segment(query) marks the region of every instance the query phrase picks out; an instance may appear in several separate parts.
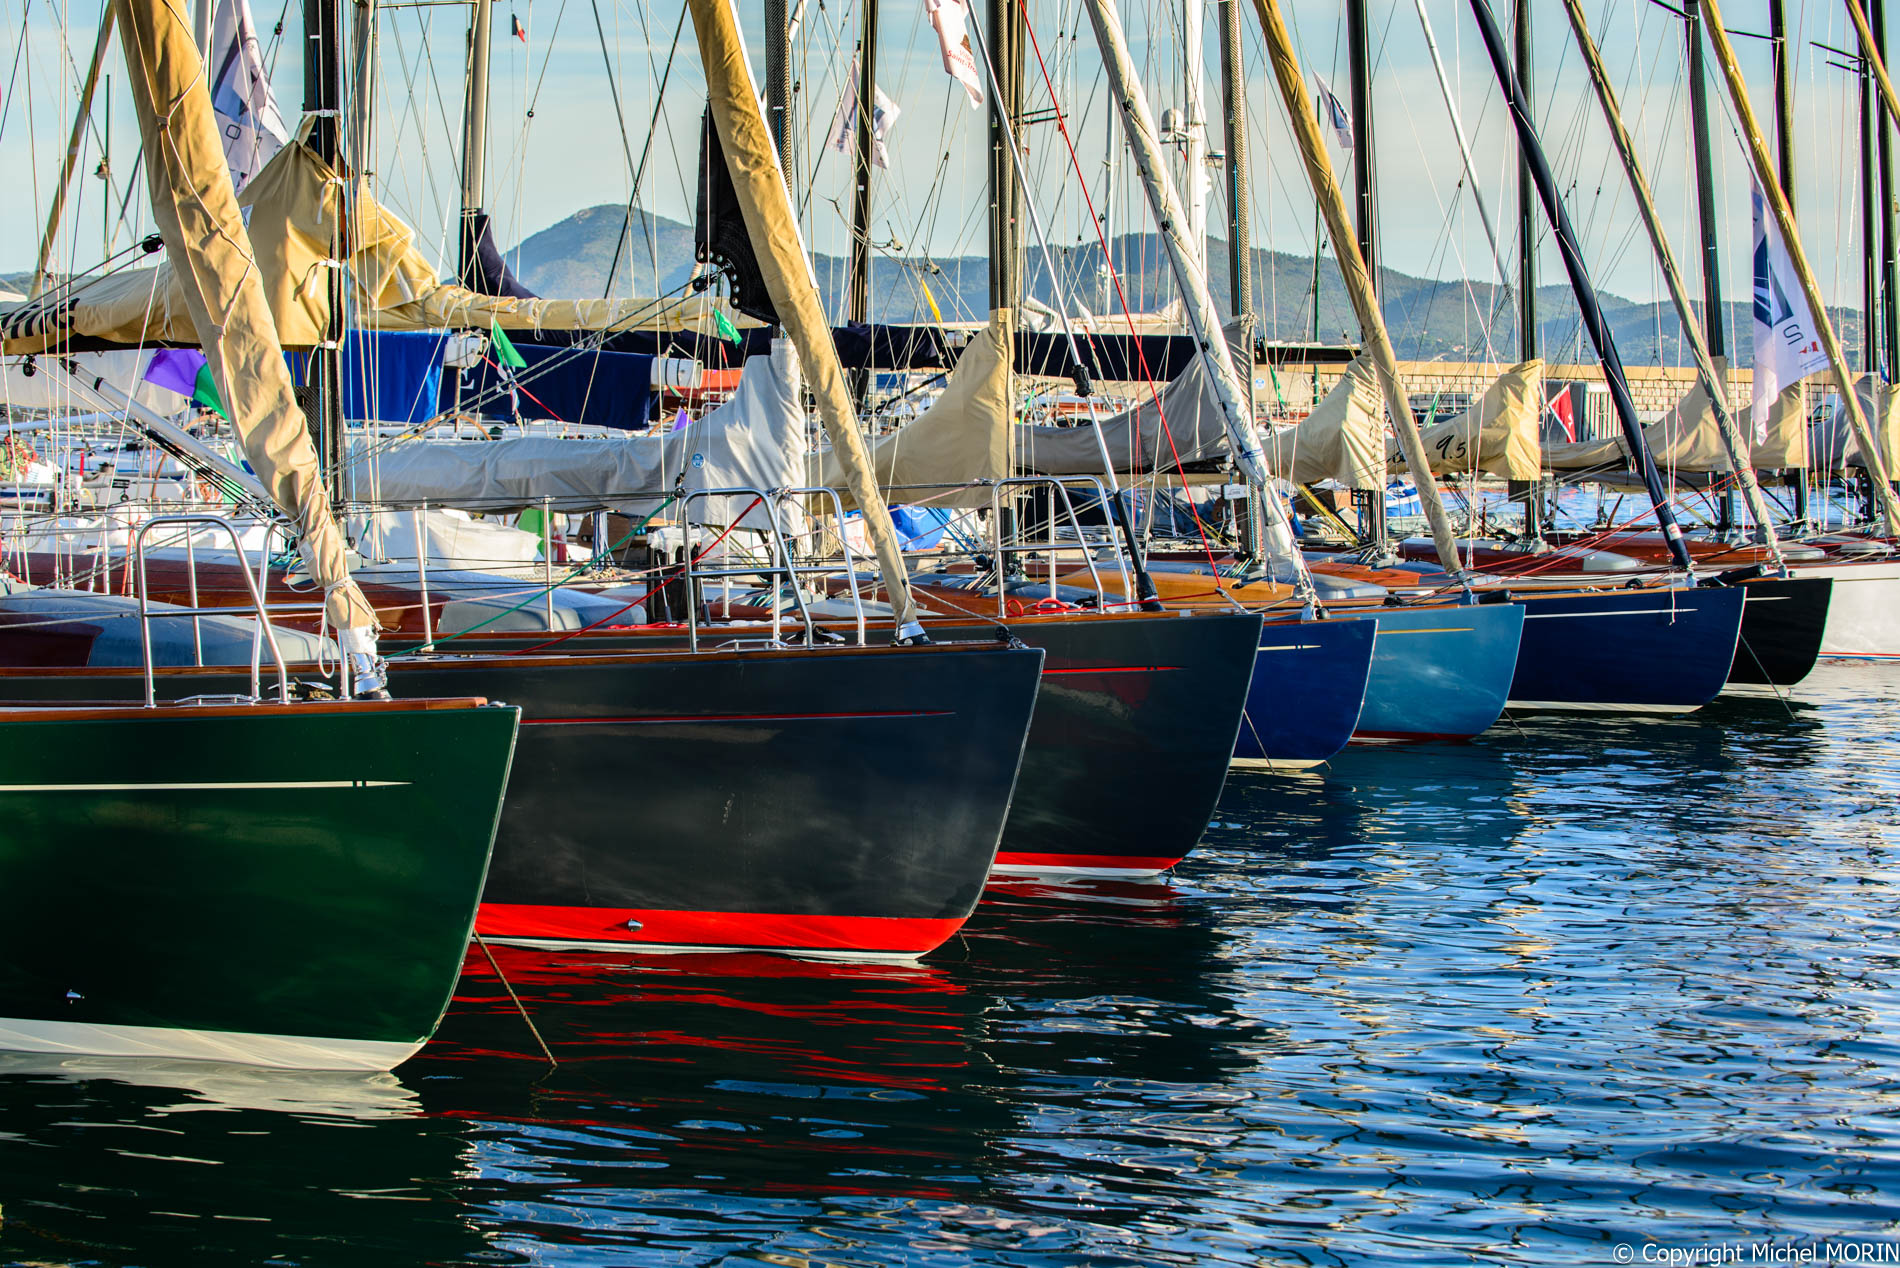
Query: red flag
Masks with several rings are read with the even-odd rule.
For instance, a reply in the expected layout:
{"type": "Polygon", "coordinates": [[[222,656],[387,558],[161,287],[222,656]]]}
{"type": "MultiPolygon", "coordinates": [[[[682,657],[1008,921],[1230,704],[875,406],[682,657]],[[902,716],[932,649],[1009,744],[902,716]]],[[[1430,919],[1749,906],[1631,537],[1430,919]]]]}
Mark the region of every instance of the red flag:
{"type": "Polygon", "coordinates": [[[1572,394],[1568,387],[1560,388],[1558,393],[1548,404],[1547,409],[1556,417],[1569,441],[1575,442],[1577,438],[1573,409],[1572,394]]]}
{"type": "Polygon", "coordinates": [[[523,43],[527,44],[527,32],[517,15],[511,14],[511,24],[512,34],[523,43]]]}

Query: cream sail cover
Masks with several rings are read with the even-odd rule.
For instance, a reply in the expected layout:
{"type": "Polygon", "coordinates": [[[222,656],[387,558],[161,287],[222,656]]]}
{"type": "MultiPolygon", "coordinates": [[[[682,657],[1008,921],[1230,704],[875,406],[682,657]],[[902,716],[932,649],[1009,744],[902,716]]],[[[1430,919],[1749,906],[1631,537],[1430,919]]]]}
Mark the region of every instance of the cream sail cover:
{"type": "MultiPolygon", "coordinates": [[[[579,330],[713,331],[716,300],[704,294],[664,299],[577,300],[496,298],[441,280],[414,242],[414,231],[373,197],[367,180],[357,179],[351,192],[349,275],[355,287],[354,312],[364,327],[394,331],[440,329],[579,330]]],[[[309,348],[320,341],[330,313],[324,266],[346,183],[304,145],[298,142],[279,151],[238,197],[281,344],[309,348]]],[[[56,348],[73,335],[127,344],[199,342],[172,259],[153,268],[128,270],[0,310],[0,337],[8,354],[56,348]]],[[[727,311],[735,326],[758,326],[759,322],[727,311]]]]}
{"type": "MultiPolygon", "coordinates": [[[[1012,312],[1001,308],[963,350],[938,399],[922,415],[891,434],[874,439],[869,446],[870,461],[880,487],[889,491],[894,486],[960,485],[976,479],[1003,479],[1010,474],[1012,335],[1012,312]]],[[[950,508],[989,507],[992,498],[988,489],[959,489],[941,494],[926,488],[898,488],[890,500],[950,508]]],[[[816,456],[817,484],[841,489],[844,470],[829,451],[816,456]]],[[[848,492],[840,492],[847,510],[857,504],[848,492]]]]}
{"type": "Polygon", "coordinates": [[[1363,355],[1354,359],[1328,394],[1307,417],[1291,427],[1274,429],[1265,446],[1269,468],[1275,476],[1300,484],[1331,480],[1351,490],[1371,490],[1383,487],[1385,445],[1381,391],[1370,360],[1363,355]]]}
{"type": "Polygon", "coordinates": [[[229,174],[193,34],[173,6],[153,0],[114,0],[130,73],[155,219],[170,255],[179,310],[190,318],[184,338],[201,345],[247,460],[274,501],[296,523],[311,576],[324,587],[326,612],[335,629],[365,636],[378,625],[373,611],[349,576],[343,540],[327,498],[303,412],[298,405],[229,174]]]}
{"type": "MultiPolygon", "coordinates": [[[[1513,480],[1534,480],[1540,475],[1539,424],[1543,400],[1545,362],[1534,358],[1511,368],[1491,384],[1476,404],[1456,416],[1422,429],[1421,435],[1435,475],[1481,474],[1513,480]]],[[[1387,465],[1394,471],[1407,469],[1399,442],[1387,439],[1387,465]]]]}

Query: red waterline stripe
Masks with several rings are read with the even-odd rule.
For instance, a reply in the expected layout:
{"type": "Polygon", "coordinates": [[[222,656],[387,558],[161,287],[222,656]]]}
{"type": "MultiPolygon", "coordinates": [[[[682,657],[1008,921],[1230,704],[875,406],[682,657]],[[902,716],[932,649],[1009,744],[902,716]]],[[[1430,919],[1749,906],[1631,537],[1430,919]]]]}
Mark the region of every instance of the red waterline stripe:
{"type": "Polygon", "coordinates": [[[1146,857],[1142,856],[1056,853],[1038,853],[1001,851],[996,858],[996,865],[1014,867],[1119,869],[1134,872],[1151,873],[1165,870],[1180,862],[1183,856],[1146,857]]]}
{"type": "Polygon", "coordinates": [[[809,720],[859,720],[953,716],[954,710],[917,710],[913,711],[892,711],[812,713],[673,715],[657,715],[584,717],[522,718],[521,725],[581,724],[586,725],[625,724],[669,724],[715,722],[759,722],[809,720]]]}
{"type": "Polygon", "coordinates": [[[475,929],[484,936],[582,944],[624,943],[630,946],[753,948],[918,955],[934,950],[961,928],[963,918],[947,919],[703,911],[483,903],[479,907],[475,929]]]}
{"type": "Polygon", "coordinates": [[[1138,665],[1136,666],[1102,666],[1051,668],[1045,668],[1042,672],[1043,676],[1079,674],[1115,674],[1169,672],[1179,670],[1182,666],[1154,665],[1156,666],[1138,665]]]}

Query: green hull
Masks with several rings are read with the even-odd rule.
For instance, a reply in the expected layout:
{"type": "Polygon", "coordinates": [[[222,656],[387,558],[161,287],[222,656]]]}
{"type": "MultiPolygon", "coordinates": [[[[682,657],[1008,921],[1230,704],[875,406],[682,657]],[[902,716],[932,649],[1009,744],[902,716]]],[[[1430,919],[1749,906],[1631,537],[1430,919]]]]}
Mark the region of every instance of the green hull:
{"type": "Polygon", "coordinates": [[[518,710],[440,703],[0,710],[0,1048],[202,1057],[314,1068],[387,1068],[431,1036],[454,989],[485,877],[512,755],[518,710]]]}

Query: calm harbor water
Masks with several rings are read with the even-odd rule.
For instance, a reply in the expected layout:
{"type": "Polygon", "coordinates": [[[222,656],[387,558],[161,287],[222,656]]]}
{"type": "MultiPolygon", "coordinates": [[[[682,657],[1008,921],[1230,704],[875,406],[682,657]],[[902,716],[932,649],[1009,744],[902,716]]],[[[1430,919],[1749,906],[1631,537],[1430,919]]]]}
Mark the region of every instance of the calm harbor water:
{"type": "MultiPolygon", "coordinates": [[[[0,1058],[0,1264],[1270,1264],[1660,1262],[1656,1248],[1782,1254],[1828,1242],[1839,1260],[1889,1255],[1900,1240],[1900,808],[1900,669],[1826,667],[1784,703],[1727,699],[1687,721],[1527,720],[1470,745],[1352,752],[1319,774],[1235,774],[1205,847],[1167,883],[997,887],[959,941],[917,968],[829,966],[738,956],[627,960],[497,952],[561,1062],[551,1072],[485,963],[474,961],[438,1043],[392,1077],[297,1077],[214,1067],[52,1062],[0,1058]]],[[[1166,789],[1103,789],[1105,796],[1166,796],[1166,789]]]]}

